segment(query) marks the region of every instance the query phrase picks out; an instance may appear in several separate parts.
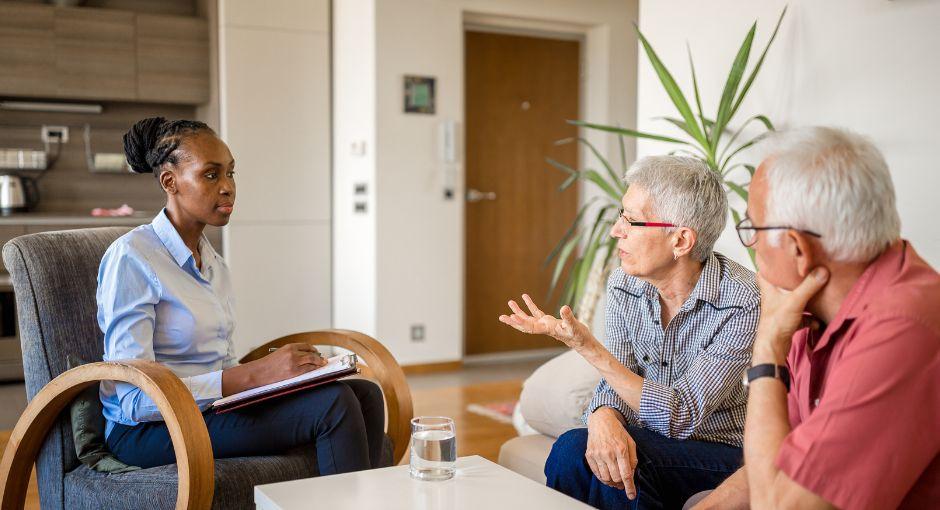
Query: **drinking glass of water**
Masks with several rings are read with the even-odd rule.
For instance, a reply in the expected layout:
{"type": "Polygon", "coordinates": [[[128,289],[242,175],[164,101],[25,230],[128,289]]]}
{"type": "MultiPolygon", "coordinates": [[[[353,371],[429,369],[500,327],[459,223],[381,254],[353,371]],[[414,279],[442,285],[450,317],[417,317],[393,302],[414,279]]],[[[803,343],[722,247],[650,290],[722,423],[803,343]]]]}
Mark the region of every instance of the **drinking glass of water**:
{"type": "Polygon", "coordinates": [[[456,451],[456,442],[454,421],[446,417],[416,417],[411,420],[411,438],[410,475],[417,480],[436,481],[447,480],[453,477],[455,473],[456,451]]]}

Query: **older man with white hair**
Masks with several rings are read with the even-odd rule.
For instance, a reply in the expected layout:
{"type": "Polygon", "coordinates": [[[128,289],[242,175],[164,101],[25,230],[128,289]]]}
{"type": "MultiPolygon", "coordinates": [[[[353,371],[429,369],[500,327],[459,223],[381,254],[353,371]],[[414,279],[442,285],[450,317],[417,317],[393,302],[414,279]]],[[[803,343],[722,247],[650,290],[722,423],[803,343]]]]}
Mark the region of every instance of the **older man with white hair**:
{"type": "Polygon", "coordinates": [[[751,181],[747,218],[737,227],[742,242],[756,250],[762,296],[762,309],[751,367],[746,374],[749,396],[745,435],[745,466],[695,508],[922,509],[940,506],[940,277],[901,236],[892,181],[885,161],[873,144],[859,135],[840,129],[816,127],[781,134],[751,181]],[[808,313],[816,322],[805,328],[808,313]]]}
{"type": "Polygon", "coordinates": [[[621,265],[611,275],[607,286],[606,349],[574,315],[569,307],[563,307],[559,319],[542,312],[527,295],[523,295],[529,314],[511,300],[512,315],[501,316],[499,320],[524,332],[550,335],[576,350],[603,375],[585,414],[586,427],[565,432],[556,442],[545,466],[548,486],[600,508],[676,508],[697,491],[714,488],[741,466],[746,393],[739,380],[749,361],[759,313],[759,295],[753,272],[712,251],[729,215],[727,200],[720,177],[699,159],[658,155],[638,160],[625,175],[629,188],[622,200],[623,211],[610,232],[616,240],[621,265]]]}

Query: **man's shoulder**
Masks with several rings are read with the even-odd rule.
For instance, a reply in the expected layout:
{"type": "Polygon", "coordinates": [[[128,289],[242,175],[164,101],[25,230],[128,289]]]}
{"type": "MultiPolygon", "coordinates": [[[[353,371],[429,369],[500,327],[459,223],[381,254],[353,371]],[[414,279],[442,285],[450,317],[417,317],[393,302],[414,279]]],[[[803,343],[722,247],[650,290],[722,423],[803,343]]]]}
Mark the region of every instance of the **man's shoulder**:
{"type": "Polygon", "coordinates": [[[889,322],[899,326],[905,323],[919,324],[936,335],[940,335],[940,314],[936,313],[940,305],[940,275],[911,248],[904,255],[905,259],[899,259],[899,264],[886,264],[875,272],[871,280],[865,287],[859,303],[860,308],[853,314],[860,323],[882,323],[889,322]]]}

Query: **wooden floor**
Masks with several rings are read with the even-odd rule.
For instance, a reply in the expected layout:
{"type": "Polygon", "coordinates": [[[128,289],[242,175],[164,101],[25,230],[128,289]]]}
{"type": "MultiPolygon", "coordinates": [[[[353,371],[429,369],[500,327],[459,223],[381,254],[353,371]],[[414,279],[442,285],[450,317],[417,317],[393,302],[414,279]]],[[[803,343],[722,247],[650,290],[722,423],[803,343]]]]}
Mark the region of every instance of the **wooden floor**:
{"type": "MultiPolygon", "coordinates": [[[[513,427],[483,416],[468,412],[466,407],[472,403],[483,404],[517,399],[520,393],[522,380],[480,383],[466,386],[456,386],[414,390],[413,395],[415,415],[449,416],[454,418],[456,427],[458,456],[479,455],[496,462],[501,443],[517,435],[513,427]]],[[[38,510],[40,508],[34,470],[28,489],[25,508],[38,510]]],[[[10,434],[10,430],[0,431],[0,453],[6,445],[10,434]]]]}
{"type": "Polygon", "coordinates": [[[485,383],[462,387],[449,387],[414,391],[415,416],[426,415],[454,417],[457,435],[457,448],[458,456],[479,455],[496,463],[500,446],[509,439],[517,435],[514,428],[510,425],[500,423],[490,418],[468,412],[466,407],[472,403],[482,404],[517,399],[521,391],[522,380],[485,383]]]}

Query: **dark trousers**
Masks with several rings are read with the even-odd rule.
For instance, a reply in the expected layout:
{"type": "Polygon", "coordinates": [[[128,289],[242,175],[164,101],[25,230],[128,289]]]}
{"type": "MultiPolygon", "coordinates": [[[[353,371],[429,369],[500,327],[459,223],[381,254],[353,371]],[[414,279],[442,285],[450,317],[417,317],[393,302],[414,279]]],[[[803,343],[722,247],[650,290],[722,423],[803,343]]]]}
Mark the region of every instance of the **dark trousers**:
{"type": "Polygon", "coordinates": [[[555,442],[545,467],[548,486],[597,508],[604,509],[681,509],[687,499],[698,492],[715,488],[742,465],[742,450],[725,444],[667,438],[655,432],[628,425],[627,429],[636,444],[638,462],[634,476],[638,496],[631,502],[624,491],[605,485],[594,476],[585,458],[588,433],[586,428],[574,429],[566,432],[555,442]]]}
{"type": "MultiPolygon", "coordinates": [[[[346,380],[279,397],[220,415],[209,409],[204,415],[215,458],[281,454],[295,447],[315,444],[318,470],[321,475],[349,472],[378,467],[381,460],[385,414],[383,397],[378,385],[366,380],[346,380]]],[[[162,421],[141,423],[135,426],[116,424],[107,437],[108,448],[124,463],[145,468],[174,463],[176,459],[166,423],[162,421]]]]}

